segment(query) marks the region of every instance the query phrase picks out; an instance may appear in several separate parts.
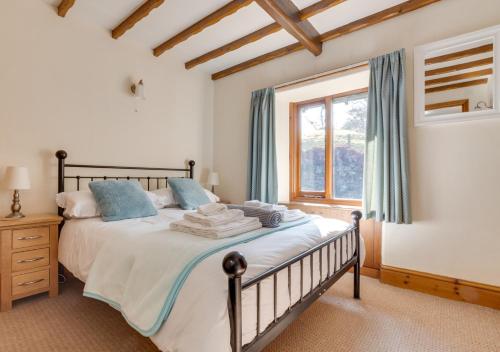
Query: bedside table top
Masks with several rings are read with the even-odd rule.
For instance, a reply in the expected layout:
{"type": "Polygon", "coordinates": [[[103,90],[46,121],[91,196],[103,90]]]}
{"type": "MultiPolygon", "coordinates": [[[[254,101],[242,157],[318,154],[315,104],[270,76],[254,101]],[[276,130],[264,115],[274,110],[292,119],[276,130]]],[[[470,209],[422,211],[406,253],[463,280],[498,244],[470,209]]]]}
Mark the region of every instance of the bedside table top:
{"type": "Polygon", "coordinates": [[[0,218],[0,229],[5,228],[9,228],[21,226],[33,225],[51,223],[55,223],[59,224],[63,219],[63,218],[55,214],[30,214],[23,218],[17,219],[4,218],[0,218]]]}

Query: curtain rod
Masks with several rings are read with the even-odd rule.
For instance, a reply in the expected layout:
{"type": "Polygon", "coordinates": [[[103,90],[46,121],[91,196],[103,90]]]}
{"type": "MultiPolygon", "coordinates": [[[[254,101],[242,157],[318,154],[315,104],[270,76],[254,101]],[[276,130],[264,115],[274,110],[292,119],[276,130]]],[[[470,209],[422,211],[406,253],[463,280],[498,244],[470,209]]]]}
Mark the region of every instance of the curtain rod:
{"type": "Polygon", "coordinates": [[[327,71],[320,73],[307,77],[279,84],[274,86],[273,88],[278,89],[284,88],[315,80],[332,75],[343,72],[370,65],[368,61],[363,61],[358,63],[327,71]]]}

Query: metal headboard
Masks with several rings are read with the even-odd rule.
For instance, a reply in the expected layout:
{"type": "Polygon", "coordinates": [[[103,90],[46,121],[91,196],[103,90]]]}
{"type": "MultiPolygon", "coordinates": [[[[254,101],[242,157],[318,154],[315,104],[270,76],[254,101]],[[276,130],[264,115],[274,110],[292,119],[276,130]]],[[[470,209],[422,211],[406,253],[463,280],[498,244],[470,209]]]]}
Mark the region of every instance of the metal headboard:
{"type": "MultiPolygon", "coordinates": [[[[150,190],[151,183],[156,183],[156,188],[159,188],[160,181],[165,180],[165,184],[168,180],[168,176],[111,176],[107,175],[89,176],[65,176],[65,168],[94,169],[104,169],[127,170],[156,171],[183,172],[188,175],[189,178],[193,178],[195,161],[191,159],[188,163],[188,168],[164,168],[148,167],[126,166],[95,165],[81,164],[68,164],[64,162],[67,157],[67,152],[63,150],[58,150],[55,155],[58,160],[58,193],[65,191],[65,179],[76,179],[76,189],[80,191],[80,180],[89,180],[91,181],[100,179],[104,180],[109,179],[128,179],[128,180],[132,179],[140,181],[143,180],[147,180],[147,190],[150,190]]],[[[63,215],[63,209],[59,207],[58,211],[59,215],[63,215]]]]}

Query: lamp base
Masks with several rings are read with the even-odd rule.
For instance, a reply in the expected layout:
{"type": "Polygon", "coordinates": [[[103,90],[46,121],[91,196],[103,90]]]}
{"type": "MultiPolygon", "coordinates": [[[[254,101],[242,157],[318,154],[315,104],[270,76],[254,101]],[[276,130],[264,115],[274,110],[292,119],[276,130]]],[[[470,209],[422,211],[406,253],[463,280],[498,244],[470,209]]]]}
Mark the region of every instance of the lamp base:
{"type": "Polygon", "coordinates": [[[20,202],[19,191],[18,190],[14,190],[13,197],[13,202],[11,208],[11,212],[10,214],[6,216],[6,218],[17,219],[24,218],[25,216],[21,211],[21,206],[20,202]]]}
{"type": "Polygon", "coordinates": [[[9,218],[16,219],[24,218],[26,216],[23,213],[19,212],[12,212],[12,213],[6,216],[5,218],[9,218]]]}

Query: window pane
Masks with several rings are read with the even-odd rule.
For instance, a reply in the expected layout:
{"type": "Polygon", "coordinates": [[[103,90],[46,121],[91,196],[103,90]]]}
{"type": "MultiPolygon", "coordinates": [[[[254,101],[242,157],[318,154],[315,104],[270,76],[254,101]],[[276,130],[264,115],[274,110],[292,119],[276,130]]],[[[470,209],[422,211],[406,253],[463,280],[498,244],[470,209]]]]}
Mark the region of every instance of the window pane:
{"type": "Polygon", "coordinates": [[[367,110],[367,94],[361,94],[333,100],[332,108],[334,132],[333,138],[334,146],[334,161],[333,165],[334,171],[334,178],[333,182],[334,198],[339,199],[350,199],[361,200],[362,196],[363,182],[364,152],[366,124],[367,110]]]}
{"type": "Polygon", "coordinates": [[[308,105],[300,107],[299,112],[301,139],[300,161],[301,165],[301,174],[300,178],[301,184],[301,191],[306,192],[324,192],[325,180],[325,108],[324,104],[317,104],[313,105],[308,105]]]}

